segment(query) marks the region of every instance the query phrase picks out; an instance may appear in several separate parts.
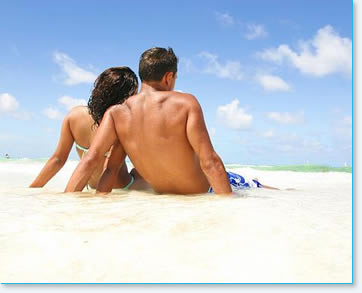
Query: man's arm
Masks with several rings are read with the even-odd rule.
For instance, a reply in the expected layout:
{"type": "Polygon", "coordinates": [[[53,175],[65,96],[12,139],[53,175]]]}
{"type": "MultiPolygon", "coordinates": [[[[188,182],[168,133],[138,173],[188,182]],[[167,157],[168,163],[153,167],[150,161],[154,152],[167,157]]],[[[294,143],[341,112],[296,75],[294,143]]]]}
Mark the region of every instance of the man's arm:
{"type": "Polygon", "coordinates": [[[115,142],[117,138],[116,131],[112,115],[112,111],[111,109],[106,112],[100,125],[98,129],[95,137],[91,145],[89,150],[86,154],[81,160],[77,167],[73,173],[66,187],[65,192],[69,192],[82,191],[85,186],[89,180],[94,171],[100,163],[105,154],[115,142]]]}
{"type": "Polygon", "coordinates": [[[193,96],[190,100],[191,105],[188,114],[186,126],[187,137],[193,149],[199,158],[201,167],[215,193],[220,194],[231,194],[232,192],[223,162],[214,150],[206,127],[201,107],[197,101],[193,96]]]}
{"type": "Polygon", "coordinates": [[[69,115],[65,117],[62,125],[60,137],[57,148],[53,154],[49,159],[39,174],[34,180],[29,187],[42,187],[61,169],[64,165],[68,157],[74,142],[74,139],[70,129],[69,120],[69,115]]]}
{"type": "Polygon", "coordinates": [[[107,165],[98,183],[97,188],[97,193],[101,193],[106,194],[110,192],[111,192],[118,174],[122,164],[125,164],[125,160],[126,154],[122,146],[118,140],[113,146],[110,158],[108,160],[107,165]]]}

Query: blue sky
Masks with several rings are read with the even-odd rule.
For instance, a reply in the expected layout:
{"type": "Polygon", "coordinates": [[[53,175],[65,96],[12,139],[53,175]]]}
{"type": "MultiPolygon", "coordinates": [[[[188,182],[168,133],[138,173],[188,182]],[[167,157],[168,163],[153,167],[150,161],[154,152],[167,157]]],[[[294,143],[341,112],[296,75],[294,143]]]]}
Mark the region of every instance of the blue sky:
{"type": "MultiPolygon", "coordinates": [[[[143,51],[153,46],[172,47],[180,60],[176,89],[194,94],[202,104],[207,125],[215,148],[226,163],[274,165],[311,163],[338,166],[352,163],[352,6],[350,1],[299,1],[252,0],[246,1],[142,1],[135,3],[128,1],[1,1],[0,35],[2,40],[0,50],[0,155],[7,153],[14,157],[42,158],[50,156],[56,147],[62,118],[73,105],[84,103],[88,100],[95,77],[108,67],[126,65],[137,71],[139,57],[143,51]]],[[[74,151],[70,157],[76,158],[74,151]]]]}

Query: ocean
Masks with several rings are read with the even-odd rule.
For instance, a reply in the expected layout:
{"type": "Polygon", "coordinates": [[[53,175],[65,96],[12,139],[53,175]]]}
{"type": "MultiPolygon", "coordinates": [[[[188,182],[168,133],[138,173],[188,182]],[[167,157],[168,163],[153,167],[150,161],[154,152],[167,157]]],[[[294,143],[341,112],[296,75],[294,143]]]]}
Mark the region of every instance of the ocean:
{"type": "Polygon", "coordinates": [[[68,161],[61,171],[43,188],[31,189],[27,187],[43,166],[46,160],[11,159],[0,161],[0,279],[2,283],[24,282],[69,283],[224,283],[348,283],[352,281],[352,176],[350,167],[335,168],[323,166],[246,166],[235,164],[226,165],[227,170],[251,177],[257,177],[261,183],[285,189],[293,187],[297,190],[272,190],[260,189],[246,190],[231,198],[205,194],[192,196],[160,195],[143,192],[114,192],[105,197],[95,196],[93,192],[87,191],[71,194],[62,193],[78,161],[68,161]]]}

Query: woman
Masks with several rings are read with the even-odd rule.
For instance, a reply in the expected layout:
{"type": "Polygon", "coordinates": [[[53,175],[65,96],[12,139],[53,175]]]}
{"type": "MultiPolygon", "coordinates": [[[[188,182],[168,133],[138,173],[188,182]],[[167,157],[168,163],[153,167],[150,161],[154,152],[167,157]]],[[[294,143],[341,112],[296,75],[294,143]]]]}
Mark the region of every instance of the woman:
{"type": "MultiPolygon", "coordinates": [[[[43,187],[64,165],[68,157],[74,142],[75,142],[76,150],[80,158],[87,152],[95,136],[96,132],[105,112],[110,106],[123,103],[128,97],[137,93],[138,87],[137,75],[128,67],[114,67],[106,70],[96,79],[92,93],[87,106],[78,106],[72,109],[64,119],[61,130],[60,138],[56,149],[30,187],[43,187]]],[[[132,189],[143,189],[147,187],[147,183],[134,171],[130,175],[124,161],[118,172],[117,180],[114,184],[113,188],[132,189]]],[[[109,150],[104,156],[103,160],[92,175],[88,183],[88,187],[96,188],[99,180],[107,163],[111,150],[109,150]]]]}

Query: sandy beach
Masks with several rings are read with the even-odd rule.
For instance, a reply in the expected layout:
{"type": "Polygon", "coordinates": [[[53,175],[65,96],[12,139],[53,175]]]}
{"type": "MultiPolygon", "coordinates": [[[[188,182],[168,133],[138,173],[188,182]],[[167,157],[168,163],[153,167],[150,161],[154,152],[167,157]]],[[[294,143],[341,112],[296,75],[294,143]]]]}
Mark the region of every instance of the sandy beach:
{"type": "Polygon", "coordinates": [[[140,192],[115,192],[106,197],[97,197],[91,192],[72,194],[62,194],[63,189],[77,162],[71,160],[44,189],[30,189],[26,187],[42,166],[43,162],[29,160],[0,163],[0,260],[0,278],[2,283],[23,282],[43,282],[172,283],[349,283],[352,278],[352,174],[344,172],[319,172],[267,171],[247,167],[239,168],[232,167],[233,172],[257,177],[265,184],[285,188],[294,187],[296,191],[248,190],[233,198],[206,195],[188,196],[162,195],[140,192]]]}

